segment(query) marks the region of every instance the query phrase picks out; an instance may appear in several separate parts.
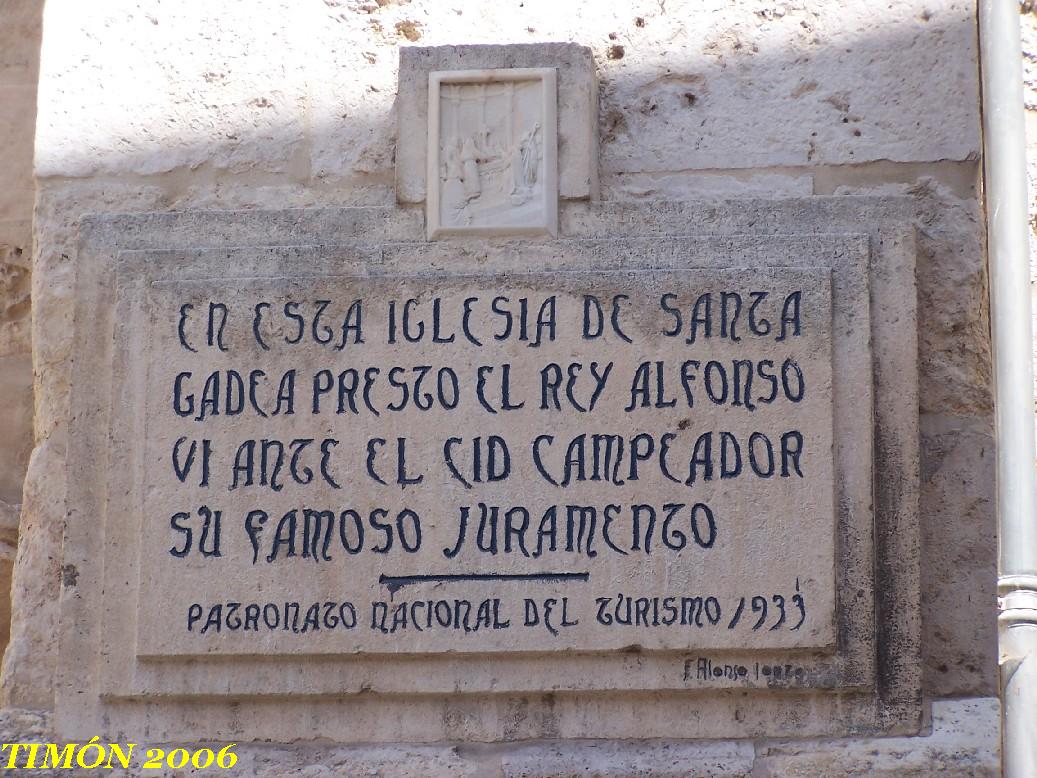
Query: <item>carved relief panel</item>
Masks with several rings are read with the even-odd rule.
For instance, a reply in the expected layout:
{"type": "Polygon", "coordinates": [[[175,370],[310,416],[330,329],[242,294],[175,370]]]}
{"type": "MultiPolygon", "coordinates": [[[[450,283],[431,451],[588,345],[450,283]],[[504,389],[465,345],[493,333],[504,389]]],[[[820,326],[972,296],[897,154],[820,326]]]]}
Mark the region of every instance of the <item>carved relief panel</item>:
{"type": "Polygon", "coordinates": [[[556,71],[552,68],[517,68],[469,71],[437,71],[429,74],[429,124],[427,217],[429,238],[465,234],[497,235],[518,234],[557,234],[557,166],[556,71]]]}

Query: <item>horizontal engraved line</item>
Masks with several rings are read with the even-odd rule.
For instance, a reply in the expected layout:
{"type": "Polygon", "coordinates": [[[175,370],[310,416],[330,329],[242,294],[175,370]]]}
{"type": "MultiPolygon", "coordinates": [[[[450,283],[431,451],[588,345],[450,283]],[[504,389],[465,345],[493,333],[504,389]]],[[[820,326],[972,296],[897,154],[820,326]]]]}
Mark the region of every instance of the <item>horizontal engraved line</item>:
{"type": "Polygon", "coordinates": [[[536,573],[467,573],[445,574],[421,574],[392,576],[383,574],[379,576],[379,583],[388,587],[392,593],[405,586],[421,583],[432,582],[496,581],[565,581],[569,580],[584,581],[589,580],[589,572],[538,572],[536,573]]]}

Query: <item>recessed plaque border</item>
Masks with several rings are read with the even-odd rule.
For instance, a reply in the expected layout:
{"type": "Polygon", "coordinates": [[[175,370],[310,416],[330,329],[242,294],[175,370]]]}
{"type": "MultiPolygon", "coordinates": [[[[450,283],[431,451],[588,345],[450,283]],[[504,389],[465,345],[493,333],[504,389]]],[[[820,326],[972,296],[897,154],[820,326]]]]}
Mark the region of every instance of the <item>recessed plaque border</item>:
{"type": "MultiPolygon", "coordinates": [[[[261,738],[298,729],[306,717],[320,714],[324,736],[342,738],[343,727],[351,727],[347,740],[512,739],[527,730],[501,729],[489,711],[518,693],[532,706],[554,705],[556,723],[538,721],[528,736],[590,737],[733,736],[729,724],[721,725],[705,711],[730,712],[744,694],[753,702],[737,718],[743,735],[805,734],[802,723],[787,713],[803,705],[802,694],[812,688],[811,709],[831,712],[811,722],[810,731],[836,733],[846,728],[909,732],[918,720],[918,697],[910,691],[918,673],[892,665],[876,671],[876,656],[886,656],[888,630],[876,630],[869,592],[874,585],[870,513],[840,528],[840,598],[839,653],[811,671],[809,686],[775,678],[763,689],[695,683],[696,655],[654,656],[633,652],[615,657],[608,689],[592,690],[586,684],[602,671],[596,655],[578,654],[546,669],[535,656],[511,656],[506,661],[521,680],[510,692],[498,688],[502,663],[490,669],[453,656],[432,667],[423,659],[400,657],[374,696],[364,657],[345,662],[323,658],[272,659],[207,658],[136,660],[120,638],[132,624],[132,600],[121,599],[132,582],[112,574],[103,585],[91,565],[106,557],[100,525],[126,492],[105,475],[121,463],[112,442],[137,430],[132,424],[108,429],[109,412],[132,398],[112,396],[111,386],[100,380],[85,398],[81,387],[71,461],[76,462],[65,562],[83,570],[78,588],[63,590],[62,685],[58,693],[58,726],[68,734],[110,727],[126,732],[142,725],[162,737],[197,736],[199,721],[219,737],[235,737],[234,700],[248,699],[258,718],[248,735],[261,738]],[[409,716],[379,736],[376,722],[398,721],[393,697],[406,694],[409,716]],[[464,712],[464,728],[438,716],[451,709],[464,712]],[[463,679],[448,691],[443,681],[451,671],[463,679]],[[103,488],[79,486],[92,478],[103,488]],[[452,703],[436,695],[458,695],[452,703]]],[[[214,277],[202,268],[219,265],[219,276],[247,277],[252,270],[234,263],[268,248],[156,251],[136,238],[141,217],[87,222],[87,269],[81,269],[77,317],[81,359],[113,360],[111,333],[117,276],[129,297],[143,290],[142,270],[174,265],[180,278],[214,277]]],[[[682,261],[710,263],[735,251],[748,267],[763,262],[798,264],[806,245],[828,244],[835,272],[835,310],[849,289],[863,285],[867,300],[869,238],[862,236],[758,236],[697,239],[661,237],[623,241],[622,252],[600,254],[601,241],[581,240],[587,251],[569,256],[572,265],[627,266],[636,255],[641,266],[679,266],[677,246],[714,243],[682,261]]],[[[360,240],[350,245],[323,247],[325,268],[311,268],[313,248],[287,247],[272,252],[273,275],[285,269],[318,275],[330,267],[362,273],[403,272],[406,266],[455,268],[447,242],[424,257],[419,245],[393,244],[379,248],[360,240]]],[[[876,277],[885,294],[914,288],[903,276],[912,236],[885,218],[887,245],[876,277]]],[[[499,261],[486,265],[486,254],[471,251],[464,259],[470,266],[506,272],[510,251],[547,270],[558,255],[557,244],[527,245],[493,253],[499,261]]],[[[173,241],[192,240],[177,226],[183,215],[154,216],[173,241]]],[[[869,450],[871,415],[856,419],[864,437],[836,444],[869,450]]],[[[879,492],[879,504],[910,512],[890,483],[879,492]]],[[[880,527],[883,543],[908,542],[916,528],[909,522],[896,533],[880,527]]],[[[870,345],[867,305],[850,318],[870,345]]],[[[772,657],[776,664],[817,659],[783,650],[772,657]]],[[[883,354],[907,353],[880,334],[879,344],[883,354]]],[[[900,434],[896,427],[884,426],[880,451],[900,434]]],[[[872,492],[870,469],[861,496],[870,507],[872,492]]],[[[861,370],[859,359],[836,368],[861,370]]],[[[116,539],[107,539],[112,552],[124,551],[116,539]]],[[[908,613],[904,635],[910,640],[912,617],[908,613]]],[[[913,301],[902,295],[897,301],[913,310],[913,301]]],[[[880,301],[881,314],[889,321],[889,307],[880,301]]],[[[711,658],[738,662],[737,654],[711,658]]]]}
{"type": "Polygon", "coordinates": [[[428,108],[428,133],[426,214],[428,237],[432,240],[448,236],[557,235],[558,225],[558,187],[557,70],[553,68],[503,68],[476,70],[434,71],[429,73],[428,108]],[[443,198],[441,183],[441,140],[441,97],[443,88],[453,85],[484,84],[512,84],[524,82],[539,82],[541,92],[540,106],[541,116],[537,126],[542,134],[541,151],[543,213],[539,222],[511,225],[503,223],[467,226],[444,224],[441,217],[443,198]]]}

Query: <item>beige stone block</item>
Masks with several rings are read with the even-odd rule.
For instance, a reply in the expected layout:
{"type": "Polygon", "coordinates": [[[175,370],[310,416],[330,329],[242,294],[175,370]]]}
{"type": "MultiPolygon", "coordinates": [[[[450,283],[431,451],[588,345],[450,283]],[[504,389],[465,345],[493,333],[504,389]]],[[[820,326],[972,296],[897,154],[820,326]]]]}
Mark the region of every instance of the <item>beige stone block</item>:
{"type": "Polygon", "coordinates": [[[975,158],[979,152],[979,109],[974,8],[964,3],[926,4],[913,0],[883,7],[882,25],[875,25],[872,4],[811,2],[764,9],[745,4],[698,3],[687,0],[659,12],[631,10],[627,18],[586,20],[589,30],[606,23],[617,42],[601,42],[606,55],[601,58],[602,174],[773,167],[783,165],[851,164],[877,160],[912,161],[975,158]]]}
{"type": "Polygon", "coordinates": [[[923,567],[926,661],[926,688],[936,696],[959,696],[995,693],[998,688],[996,626],[996,547],[988,541],[997,534],[994,507],[994,446],[992,419],[926,414],[921,417],[921,501],[925,517],[923,542],[929,562],[923,567]]]}
{"type": "Polygon", "coordinates": [[[45,6],[46,27],[54,33],[45,38],[41,54],[41,96],[36,143],[36,173],[40,177],[163,173],[180,168],[196,170],[202,166],[226,172],[256,176],[289,174],[306,165],[304,148],[307,118],[306,71],[312,37],[309,26],[301,22],[299,5],[289,0],[261,0],[246,6],[162,5],[131,0],[114,0],[101,15],[78,3],[62,0],[45,6]]]}
{"type": "Polygon", "coordinates": [[[3,172],[3,185],[0,189],[0,220],[31,220],[34,198],[33,167],[33,142],[36,108],[36,85],[25,85],[13,86],[0,84],[0,136],[4,141],[0,146],[0,168],[3,172]]]}
{"type": "Polygon", "coordinates": [[[502,778],[613,778],[632,776],[648,778],[747,778],[754,774],[755,747],[749,742],[672,741],[654,742],[638,741],[586,743],[535,744],[518,748],[502,755],[502,778]]]}
{"type": "Polygon", "coordinates": [[[61,547],[65,506],[65,478],[53,468],[65,458],[64,442],[59,435],[52,435],[33,450],[22,495],[22,509],[19,524],[19,543],[11,592],[12,609],[11,638],[3,659],[3,698],[5,706],[52,709],[54,702],[53,690],[56,680],[57,650],[52,637],[59,627],[58,596],[62,584],[76,580],[76,567],[63,567],[60,554],[53,551],[61,547]]]}
{"type": "Polygon", "coordinates": [[[650,200],[655,201],[678,200],[715,197],[720,198],[774,196],[810,196],[813,192],[813,177],[808,174],[784,173],[764,171],[752,171],[743,173],[738,171],[704,172],[681,171],[677,172],[643,173],[617,173],[604,176],[602,181],[603,199],[615,201],[631,201],[650,200]]]}
{"type": "Polygon", "coordinates": [[[311,778],[318,776],[329,778],[384,775],[394,778],[480,778],[497,773],[499,759],[492,754],[482,755],[453,746],[392,745],[347,748],[341,747],[306,747],[258,749],[242,749],[242,758],[236,768],[260,778],[311,778]]]}
{"type": "Polygon", "coordinates": [[[987,417],[992,409],[992,363],[989,327],[989,299],[984,244],[984,227],[981,209],[976,201],[957,198],[929,181],[917,187],[919,238],[918,284],[919,288],[919,354],[921,411],[959,416],[987,417]]]}
{"type": "Polygon", "coordinates": [[[0,219],[0,245],[10,247],[9,250],[21,250],[22,257],[30,257],[31,253],[33,236],[32,231],[32,221],[28,219],[16,219],[10,220],[0,219]]]}
{"type": "Polygon", "coordinates": [[[762,745],[759,749],[753,776],[765,778],[811,778],[817,776],[856,776],[863,775],[896,778],[927,778],[931,776],[949,776],[953,778],[994,778],[1000,775],[1000,707],[997,698],[934,701],[932,713],[932,733],[926,737],[904,738],[865,738],[762,745]]]}
{"type": "MultiPolygon", "coordinates": [[[[917,778],[948,775],[963,778],[999,776],[997,730],[998,705],[994,698],[935,701],[931,732],[912,738],[883,738],[863,737],[840,740],[802,740],[791,742],[635,740],[617,741],[534,741],[486,748],[471,744],[338,746],[330,744],[239,744],[233,749],[238,758],[235,770],[262,778],[353,778],[359,775],[398,778],[483,778],[488,775],[507,778],[750,778],[787,776],[845,778],[864,775],[917,778]]],[[[55,738],[51,718],[46,712],[7,708],[0,712],[0,734],[5,742],[47,742],[55,738]]],[[[124,771],[117,767],[105,773],[120,777],[139,774],[139,770],[124,771]]],[[[176,770],[148,771],[162,778],[176,778],[176,770]]]]}
{"type": "Polygon", "coordinates": [[[17,548],[20,505],[6,503],[0,499],[0,650],[5,650],[10,637],[11,617],[11,590],[13,569],[17,548]]]}
{"type": "MultiPolygon", "coordinates": [[[[0,242],[0,357],[22,354],[28,357],[29,347],[28,335],[30,322],[30,263],[28,253],[21,245],[0,242]]],[[[21,232],[22,223],[0,223],[0,225],[11,227],[11,235],[21,232]]],[[[12,397],[12,408],[15,402],[12,397]]]]}
{"type": "Polygon", "coordinates": [[[51,717],[46,711],[38,710],[14,709],[4,707],[0,713],[0,736],[6,742],[25,742],[29,741],[44,742],[51,731],[51,717]]]}
{"type": "Polygon", "coordinates": [[[35,88],[38,76],[39,51],[41,40],[42,0],[5,0],[0,11],[3,17],[3,25],[0,31],[0,85],[22,85],[35,88]]]}
{"type": "Polygon", "coordinates": [[[32,445],[32,417],[33,413],[32,372],[31,357],[27,354],[0,357],[0,442],[0,500],[12,504],[21,502],[22,486],[32,445]]]}
{"type": "MultiPolygon", "coordinates": [[[[719,204],[692,202],[584,205],[574,204],[560,212],[562,234],[603,237],[620,236],[637,232],[659,235],[681,234],[689,224],[718,233],[783,234],[792,223],[800,230],[831,230],[853,232],[869,224],[873,259],[873,299],[877,304],[873,314],[873,345],[879,370],[875,380],[880,399],[884,391],[917,393],[918,345],[921,333],[903,318],[905,311],[914,309],[917,292],[914,269],[917,248],[912,221],[919,218],[922,231],[931,218],[924,202],[911,198],[845,196],[771,201],[731,200],[719,204]]],[[[877,560],[879,575],[886,583],[876,591],[877,614],[886,626],[878,666],[886,679],[902,678],[894,695],[904,706],[912,707],[910,684],[921,684],[921,613],[905,610],[898,593],[918,590],[920,573],[918,507],[918,417],[913,404],[878,400],[873,407],[877,455],[882,467],[891,467],[889,477],[875,477],[876,518],[875,536],[886,555],[877,560]]],[[[857,640],[869,640],[867,633],[857,633],[857,640]]],[[[868,600],[853,600],[863,606],[868,600]]]]}

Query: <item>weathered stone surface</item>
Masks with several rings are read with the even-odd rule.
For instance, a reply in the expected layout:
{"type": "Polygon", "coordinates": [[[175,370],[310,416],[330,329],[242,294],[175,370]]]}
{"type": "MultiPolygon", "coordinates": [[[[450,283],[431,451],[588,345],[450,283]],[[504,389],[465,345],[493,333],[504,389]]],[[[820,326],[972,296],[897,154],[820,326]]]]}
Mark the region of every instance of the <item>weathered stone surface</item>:
{"type": "Polygon", "coordinates": [[[992,472],[995,448],[991,420],[927,414],[921,418],[922,483],[921,502],[929,518],[923,524],[923,544],[928,562],[923,568],[923,605],[926,616],[926,686],[932,694],[951,696],[973,693],[977,690],[991,692],[997,688],[997,665],[990,660],[996,656],[996,558],[987,541],[996,534],[993,479],[977,479],[977,474],[992,472]]]}
{"type": "Polygon", "coordinates": [[[759,746],[753,776],[792,778],[812,778],[819,775],[833,776],[850,775],[886,776],[900,778],[927,778],[931,776],[952,776],[956,778],[993,778],[1000,775],[999,706],[997,699],[935,701],[933,705],[932,734],[925,738],[868,739],[777,744],[759,746]]]}
{"type": "Polygon", "coordinates": [[[0,440],[3,444],[0,448],[0,502],[16,503],[21,500],[22,483],[32,446],[32,379],[31,358],[28,354],[16,356],[0,356],[0,397],[4,398],[0,406],[0,440]]]}
{"type": "Polygon", "coordinates": [[[36,173],[40,176],[87,176],[100,173],[154,174],[206,165],[223,171],[283,174],[293,172],[304,149],[307,111],[305,59],[288,55],[310,49],[309,25],[301,22],[297,5],[286,0],[267,0],[247,8],[213,8],[208,12],[184,14],[158,7],[143,7],[137,2],[119,0],[102,16],[84,13],[82,6],[49,7],[45,13],[60,14],[62,29],[79,28],[80,34],[47,37],[41,57],[43,71],[64,73],[59,79],[45,81],[37,132],[36,173]],[[84,34],[109,41],[88,56],[73,42],[84,34]],[[249,57],[252,46],[266,49],[267,56],[249,57]],[[132,102],[123,99],[128,93],[137,96],[132,102]],[[98,88],[87,97],[89,83],[98,88]]]}
{"type": "Polygon", "coordinates": [[[559,15],[548,0],[490,9],[455,9],[436,2],[365,4],[338,0],[312,7],[270,1],[234,18],[181,7],[141,9],[123,0],[104,17],[87,14],[75,3],[47,8],[70,33],[45,52],[43,70],[53,107],[44,106],[40,171],[45,175],[82,175],[92,170],[152,172],[202,164],[242,170],[248,158],[262,171],[288,170],[307,176],[391,175],[393,127],[389,111],[395,85],[396,46],[579,40],[591,43],[602,74],[603,161],[607,172],[766,167],[778,165],[859,163],[874,159],[913,160],[962,159],[979,152],[974,18],[968,3],[949,2],[936,7],[912,0],[883,11],[882,29],[875,28],[870,4],[834,5],[816,0],[780,6],[686,2],[640,8],[619,4],[585,4],[559,15]],[[134,103],[105,101],[119,82],[137,96],[134,103]],[[122,64],[135,58],[155,64],[131,72],[122,64]],[[248,46],[264,47],[265,57],[247,57],[248,46]],[[306,142],[312,140],[314,155],[307,160],[306,142]]]}
{"type": "MultiPolygon", "coordinates": [[[[921,778],[946,775],[966,777],[999,775],[999,702],[989,697],[934,702],[931,731],[916,738],[861,738],[841,741],[801,739],[793,742],[697,741],[540,741],[491,747],[472,745],[406,745],[345,747],[323,744],[302,744],[290,746],[240,744],[234,749],[239,759],[235,769],[261,777],[290,776],[408,778],[412,776],[452,778],[456,776],[521,778],[734,778],[825,775],[834,778],[869,775],[921,778]]],[[[44,713],[9,708],[0,714],[0,731],[4,742],[46,742],[55,739],[50,717],[44,713]]],[[[174,778],[181,773],[167,769],[147,772],[165,778],[174,778]]],[[[124,771],[118,768],[105,772],[117,776],[141,774],[139,770],[124,771]]],[[[36,773],[47,777],[70,773],[62,770],[36,773]]],[[[159,743],[145,740],[138,749],[159,743]]]]}
{"type": "Polygon", "coordinates": [[[33,239],[32,222],[34,202],[33,150],[42,8],[38,0],[11,0],[2,4],[0,31],[0,136],[4,139],[0,146],[0,645],[6,646],[11,622],[11,578],[18,536],[19,505],[22,500],[22,486],[33,443],[33,375],[30,339],[30,295],[33,239]]]}
{"type": "Polygon", "coordinates": [[[480,759],[476,752],[469,751],[465,754],[459,747],[438,747],[404,746],[376,747],[363,748],[329,748],[325,747],[250,749],[243,752],[236,769],[247,770],[258,778],[323,778],[363,776],[384,776],[388,778],[476,778],[495,774],[498,769],[495,758],[480,759]]]}
{"type": "Polygon", "coordinates": [[[745,742],[699,742],[677,741],[648,744],[636,741],[620,742],[606,743],[531,744],[501,756],[503,778],[624,778],[631,775],[640,778],[690,778],[695,776],[717,778],[741,778],[753,775],[754,751],[752,744],[745,742]]]}
{"type": "MultiPolygon", "coordinates": [[[[0,592],[10,593],[17,545],[20,505],[13,505],[0,500],[0,592]]],[[[0,597],[0,647],[6,648],[9,638],[11,619],[11,602],[9,595],[0,597]]]]}
{"type": "MultiPolygon", "coordinates": [[[[21,243],[0,243],[0,358],[29,353],[30,295],[30,262],[27,249],[31,244],[31,239],[21,243]]],[[[10,223],[12,236],[20,234],[23,222],[10,223]]],[[[19,377],[9,376],[10,381],[22,380],[31,384],[31,369],[28,374],[19,377]]],[[[16,390],[14,396],[19,396],[16,390]]]]}
{"type": "Polygon", "coordinates": [[[52,709],[54,703],[53,690],[56,680],[58,647],[51,638],[59,628],[59,594],[62,580],[73,581],[78,573],[75,568],[62,569],[60,552],[63,516],[65,511],[65,478],[52,470],[64,461],[64,439],[59,433],[36,445],[30,460],[24,489],[14,578],[11,589],[11,638],[5,652],[1,687],[5,706],[52,709]]]}
{"type": "MultiPolygon", "coordinates": [[[[38,80],[39,53],[41,34],[42,3],[37,0],[8,0],[4,4],[3,11],[4,15],[3,46],[0,50],[0,84],[10,85],[21,84],[32,88],[35,93],[38,80]]],[[[31,132],[27,140],[31,144],[31,132]]]]}
{"type": "Polygon", "coordinates": [[[924,182],[914,192],[919,197],[918,226],[918,274],[920,313],[919,324],[920,411],[964,416],[988,417],[992,409],[988,287],[983,247],[984,233],[980,208],[976,202],[954,197],[943,188],[924,182]]]}
{"type": "Polygon", "coordinates": [[[814,181],[812,176],[804,172],[736,171],[712,172],[683,171],[679,172],[637,173],[618,173],[610,177],[603,189],[602,199],[611,201],[640,200],[650,201],[742,197],[780,196],[799,197],[813,194],[814,181]]]}
{"type": "Polygon", "coordinates": [[[35,446],[29,463],[23,500],[24,517],[19,534],[19,561],[11,594],[14,613],[25,613],[27,618],[13,618],[11,643],[5,657],[3,692],[6,704],[44,708],[52,707],[57,647],[51,637],[58,622],[58,593],[62,578],[60,546],[66,509],[64,477],[58,474],[64,462],[71,350],[74,275],[80,215],[91,210],[119,210],[168,207],[169,202],[163,189],[135,184],[72,185],[54,182],[46,194],[42,194],[36,213],[36,223],[48,225],[36,237],[32,276],[34,389],[35,411],[33,419],[35,446]]]}
{"type": "Polygon", "coordinates": [[[7,140],[0,147],[0,168],[3,172],[4,187],[0,187],[0,220],[31,220],[34,198],[34,189],[32,175],[32,143],[36,109],[36,89],[34,84],[7,85],[0,81],[0,135],[7,140]]]}

